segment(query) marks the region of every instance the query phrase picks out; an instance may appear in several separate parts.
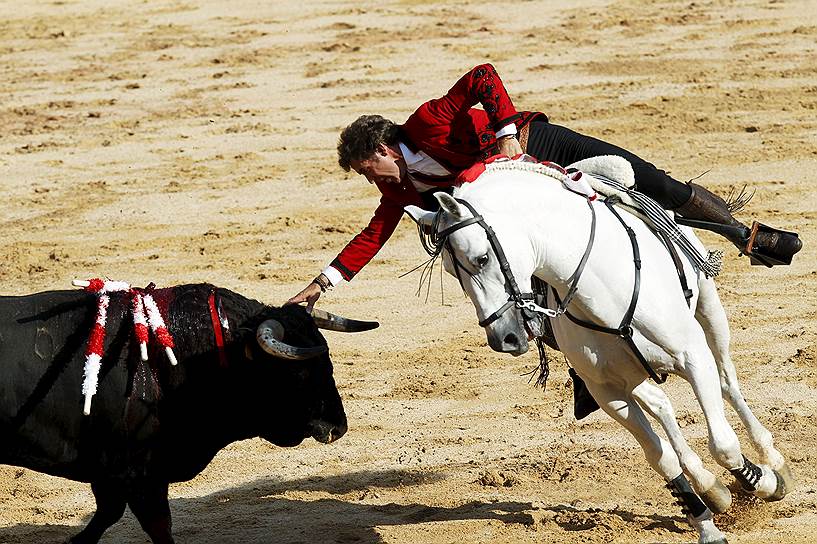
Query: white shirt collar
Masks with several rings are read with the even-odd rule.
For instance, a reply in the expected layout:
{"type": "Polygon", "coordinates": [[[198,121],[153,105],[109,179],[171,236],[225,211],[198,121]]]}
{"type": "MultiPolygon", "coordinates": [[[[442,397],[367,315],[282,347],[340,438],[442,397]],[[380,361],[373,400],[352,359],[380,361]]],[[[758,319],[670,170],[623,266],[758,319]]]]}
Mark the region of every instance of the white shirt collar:
{"type": "Polygon", "coordinates": [[[423,160],[424,158],[421,154],[421,152],[415,153],[410,150],[406,145],[399,141],[398,144],[404,160],[407,166],[413,165],[423,160]]]}

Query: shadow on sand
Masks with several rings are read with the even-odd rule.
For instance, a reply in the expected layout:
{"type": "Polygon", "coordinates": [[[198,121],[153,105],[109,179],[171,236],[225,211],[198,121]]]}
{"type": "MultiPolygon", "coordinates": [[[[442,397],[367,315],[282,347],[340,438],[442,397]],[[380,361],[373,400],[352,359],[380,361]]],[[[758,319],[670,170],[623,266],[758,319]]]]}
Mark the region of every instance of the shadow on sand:
{"type": "MultiPolygon", "coordinates": [[[[383,541],[375,530],[375,526],[406,525],[435,521],[490,519],[511,523],[531,523],[531,503],[509,502],[472,502],[454,507],[439,507],[420,504],[362,504],[360,500],[372,501],[379,489],[419,485],[442,479],[438,474],[397,471],[363,471],[339,476],[286,481],[263,480],[228,489],[204,497],[172,499],[170,504],[174,517],[174,535],[180,544],[218,543],[348,543],[375,544],[383,541]],[[298,491],[329,495],[314,499],[280,497],[284,494],[297,495],[298,491]],[[357,498],[338,499],[331,496],[358,493],[357,498]]],[[[0,542],[11,544],[36,544],[65,541],[79,531],[78,526],[21,524],[0,529],[0,542]]],[[[101,542],[131,544],[147,542],[147,538],[128,510],[125,516],[107,532],[101,542]]]]}
{"type": "MultiPolygon", "coordinates": [[[[207,544],[215,542],[229,544],[270,543],[304,544],[341,543],[377,544],[383,541],[375,528],[379,526],[413,525],[421,523],[470,520],[496,520],[508,524],[535,525],[534,506],[527,502],[470,502],[453,507],[430,506],[422,504],[363,504],[377,499],[378,490],[417,486],[438,481],[444,478],[441,474],[390,470],[386,471],[364,471],[324,478],[314,477],[297,480],[260,480],[202,497],[173,499],[170,506],[174,516],[174,535],[179,544],[207,544]],[[301,499],[298,495],[302,493],[318,494],[318,498],[301,499]]],[[[552,505],[538,510],[552,515],[552,520],[565,532],[590,530],[609,517],[650,530],[661,529],[673,533],[687,532],[689,528],[681,517],[637,515],[624,510],[604,511],[594,509],[582,510],[566,505],[552,505]]],[[[36,544],[65,541],[80,530],[78,526],[21,524],[0,529],[0,542],[11,544],[36,544]]],[[[148,540],[129,510],[124,517],[105,534],[102,544],[142,544],[148,540]]]]}

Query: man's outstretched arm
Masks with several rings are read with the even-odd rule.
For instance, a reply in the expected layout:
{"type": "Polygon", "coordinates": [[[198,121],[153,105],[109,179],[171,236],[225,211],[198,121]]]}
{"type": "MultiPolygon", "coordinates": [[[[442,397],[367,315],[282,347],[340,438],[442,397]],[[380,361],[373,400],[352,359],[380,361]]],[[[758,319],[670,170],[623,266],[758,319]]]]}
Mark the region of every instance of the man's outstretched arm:
{"type": "Polygon", "coordinates": [[[308,311],[310,311],[322,293],[344,281],[349,281],[377,254],[394,232],[402,216],[403,210],[397,203],[383,197],[368,225],[346,245],[329,266],[299,293],[288,300],[287,304],[306,302],[308,311]]]}

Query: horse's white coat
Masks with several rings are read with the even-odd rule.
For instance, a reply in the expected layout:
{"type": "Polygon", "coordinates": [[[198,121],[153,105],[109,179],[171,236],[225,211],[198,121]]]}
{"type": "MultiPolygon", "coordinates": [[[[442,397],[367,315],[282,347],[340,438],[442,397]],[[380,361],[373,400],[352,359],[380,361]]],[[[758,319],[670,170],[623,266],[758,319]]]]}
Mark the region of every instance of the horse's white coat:
{"type": "MultiPolygon", "coordinates": [[[[719,464],[730,470],[743,467],[743,457],[737,436],[725,417],[722,394],[736,410],[759,454],[763,472],[756,494],[764,498],[774,494],[778,479],[772,468],[788,473],[783,456],[774,448],[772,437],[751,412],[741,394],[729,353],[729,327],[712,279],[700,274],[682,254],[682,260],[693,294],[689,308],[683,296],[676,271],[665,247],[640,219],[622,211],[621,216],[636,233],[642,261],[640,294],[633,321],[635,343],[656,372],[679,375],[690,383],[707,421],[710,453],[719,464]]],[[[562,189],[561,184],[542,174],[527,171],[489,170],[477,180],[454,190],[454,197],[468,201],[497,234],[522,293],[530,291],[530,277],[534,274],[556,289],[563,298],[590,236],[590,212],[586,199],[562,189]]],[[[684,441],[671,404],[662,390],[647,380],[647,373],[621,338],[583,328],[563,317],[551,321],[559,346],[604,411],[630,431],[642,447],[649,465],[668,481],[685,472],[697,492],[724,510],[729,504],[729,493],[684,441]],[[659,421],[668,436],[668,443],[653,432],[644,411],[659,421]]],[[[596,240],[569,311],[577,317],[607,327],[618,327],[632,296],[635,270],[631,243],[624,228],[603,203],[595,202],[597,220],[596,240]]],[[[459,262],[468,269],[462,278],[463,286],[476,308],[478,319],[483,320],[508,300],[504,279],[483,229],[475,224],[455,231],[448,239],[459,262]]],[[[518,355],[527,351],[527,336],[514,309],[485,327],[490,347],[518,355]]],[[[444,212],[440,230],[471,216],[470,212],[446,193],[436,193],[444,212]]],[[[720,542],[723,537],[707,511],[700,519],[690,520],[699,533],[699,543],[720,542]]],[[[434,214],[409,206],[407,210],[417,222],[430,224],[434,214]]],[[[704,249],[691,230],[684,231],[705,255],[704,249]]],[[[452,261],[446,251],[443,265],[453,274],[452,261]]],[[[557,307],[550,295],[549,307],[557,307]]]]}

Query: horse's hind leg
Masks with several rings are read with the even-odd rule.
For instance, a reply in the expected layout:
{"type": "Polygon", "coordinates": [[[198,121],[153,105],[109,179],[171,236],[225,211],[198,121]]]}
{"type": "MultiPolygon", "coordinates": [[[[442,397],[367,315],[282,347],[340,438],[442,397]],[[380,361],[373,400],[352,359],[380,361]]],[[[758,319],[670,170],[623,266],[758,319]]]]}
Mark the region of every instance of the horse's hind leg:
{"type": "Polygon", "coordinates": [[[679,501],[691,524],[699,534],[699,544],[726,544],[725,537],[714,523],[712,513],[691,488],[682,471],[677,455],[671,446],[653,431],[644,413],[630,394],[610,384],[599,384],[592,382],[585,382],[589,390],[602,409],[629,431],[639,443],[650,466],[666,480],[667,486],[679,501]]]}
{"type": "Polygon", "coordinates": [[[719,384],[718,371],[713,356],[708,347],[702,330],[695,324],[688,331],[686,348],[678,354],[679,362],[683,368],[683,376],[688,380],[701,407],[707,422],[709,449],[715,460],[734,475],[745,489],[766,500],[773,500],[781,498],[785,487],[781,476],[767,465],[756,465],[743,456],[737,436],[726,418],[724,406],[719,384]]]}
{"type": "Polygon", "coordinates": [[[634,398],[644,410],[661,424],[673,449],[677,455],[684,472],[690,479],[692,486],[711,510],[716,513],[726,512],[731,503],[731,493],[720,481],[717,477],[705,468],[700,458],[689,446],[682,433],[677,421],[674,409],[668,398],[663,390],[650,382],[646,380],[634,388],[632,393],[634,398]]]}
{"type": "Polygon", "coordinates": [[[730,334],[727,317],[712,279],[703,279],[699,284],[700,293],[695,317],[701,325],[705,334],[707,343],[715,359],[718,369],[722,395],[736,412],[746,429],[752,445],[760,456],[760,462],[769,466],[780,474],[784,482],[784,489],[778,491],[773,498],[782,498],[793,486],[793,478],[782,454],[774,447],[772,434],[761,423],[752,412],[741,392],[734,365],[729,352],[730,334]]]}

